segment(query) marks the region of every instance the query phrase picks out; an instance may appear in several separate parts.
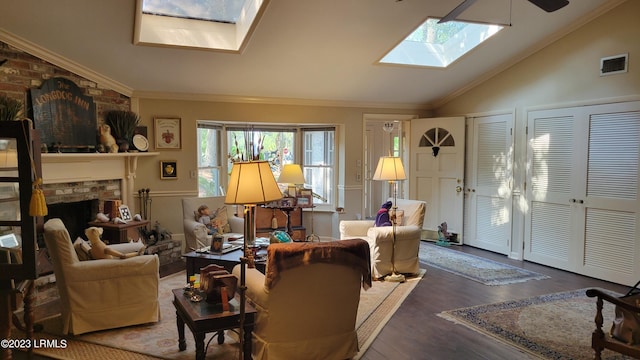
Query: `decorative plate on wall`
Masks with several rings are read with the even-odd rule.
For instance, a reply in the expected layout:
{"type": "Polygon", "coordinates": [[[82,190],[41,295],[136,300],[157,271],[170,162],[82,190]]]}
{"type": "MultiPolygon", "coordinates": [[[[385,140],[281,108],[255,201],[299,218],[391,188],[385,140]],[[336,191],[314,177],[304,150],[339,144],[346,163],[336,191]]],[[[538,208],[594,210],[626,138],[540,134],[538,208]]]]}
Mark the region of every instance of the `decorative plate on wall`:
{"type": "Polygon", "coordinates": [[[137,134],[133,136],[133,144],[137,150],[142,151],[147,151],[149,147],[149,143],[147,139],[147,138],[142,135],[138,134],[137,134]]]}

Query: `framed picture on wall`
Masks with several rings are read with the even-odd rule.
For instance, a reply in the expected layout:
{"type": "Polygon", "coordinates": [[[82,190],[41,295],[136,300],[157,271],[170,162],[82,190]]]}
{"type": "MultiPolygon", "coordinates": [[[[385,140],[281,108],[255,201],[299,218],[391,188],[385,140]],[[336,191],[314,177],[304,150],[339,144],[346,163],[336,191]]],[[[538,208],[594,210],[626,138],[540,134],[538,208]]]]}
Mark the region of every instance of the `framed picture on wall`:
{"type": "Polygon", "coordinates": [[[154,118],[155,149],[158,150],[177,150],[181,149],[181,118],[154,118]]]}
{"type": "Polygon", "coordinates": [[[162,160],[164,161],[160,161],[160,175],[161,179],[177,179],[177,161],[173,160],[162,160]]]}

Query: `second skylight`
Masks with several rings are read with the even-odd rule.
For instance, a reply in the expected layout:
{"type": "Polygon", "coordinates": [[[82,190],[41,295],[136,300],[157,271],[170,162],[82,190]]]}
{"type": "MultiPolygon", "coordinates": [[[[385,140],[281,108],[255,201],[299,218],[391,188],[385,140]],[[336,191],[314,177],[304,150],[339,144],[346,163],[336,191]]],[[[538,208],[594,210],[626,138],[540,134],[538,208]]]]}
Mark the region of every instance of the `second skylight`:
{"type": "Polygon", "coordinates": [[[429,18],[379,61],[382,63],[434,67],[446,67],[503,29],[503,26],[455,21],[438,24],[438,19],[429,18]]]}

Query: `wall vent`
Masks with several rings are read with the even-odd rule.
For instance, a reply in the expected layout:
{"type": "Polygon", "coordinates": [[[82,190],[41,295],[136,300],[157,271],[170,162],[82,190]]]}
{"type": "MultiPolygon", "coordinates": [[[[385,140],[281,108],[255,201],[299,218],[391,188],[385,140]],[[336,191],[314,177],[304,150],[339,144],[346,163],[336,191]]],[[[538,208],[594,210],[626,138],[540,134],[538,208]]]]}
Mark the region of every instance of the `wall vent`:
{"type": "Polygon", "coordinates": [[[601,58],[600,63],[600,76],[609,75],[627,72],[628,58],[628,54],[622,54],[613,56],[601,58]]]}

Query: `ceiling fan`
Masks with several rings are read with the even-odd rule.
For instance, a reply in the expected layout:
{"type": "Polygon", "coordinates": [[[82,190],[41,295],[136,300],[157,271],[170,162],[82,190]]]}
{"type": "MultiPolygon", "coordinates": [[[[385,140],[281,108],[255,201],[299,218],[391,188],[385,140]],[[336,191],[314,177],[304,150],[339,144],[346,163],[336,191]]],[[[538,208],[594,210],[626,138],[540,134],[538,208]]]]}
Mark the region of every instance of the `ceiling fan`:
{"type": "MultiPolygon", "coordinates": [[[[569,0],[527,0],[547,12],[553,12],[569,4],[569,0]]],[[[475,0],[465,0],[461,3],[449,13],[437,22],[440,23],[444,23],[455,19],[463,12],[474,3],[477,1],[475,0]]]]}

